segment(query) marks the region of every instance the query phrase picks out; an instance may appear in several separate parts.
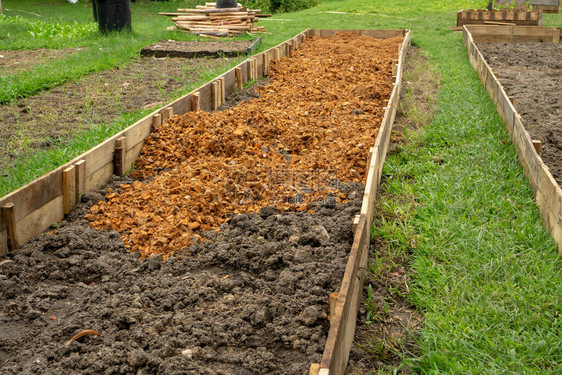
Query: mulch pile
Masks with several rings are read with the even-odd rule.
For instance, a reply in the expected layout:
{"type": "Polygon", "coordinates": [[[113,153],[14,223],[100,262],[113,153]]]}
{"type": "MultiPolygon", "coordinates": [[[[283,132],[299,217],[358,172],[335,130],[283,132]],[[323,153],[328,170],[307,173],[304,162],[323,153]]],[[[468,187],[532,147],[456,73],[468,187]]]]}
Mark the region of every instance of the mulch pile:
{"type": "Polygon", "coordinates": [[[221,112],[189,112],[182,116],[175,116],[147,139],[132,176],[142,181],[121,185],[121,192],[109,190],[105,200],[93,206],[87,218],[95,228],[113,229],[122,233],[125,246],[145,257],[160,254],[168,255],[202,238],[196,233],[200,230],[219,229],[230,213],[257,212],[263,207],[274,206],[281,210],[310,211],[312,203],[330,196],[340,203],[346,199],[346,195],[337,191],[337,181],[364,182],[368,150],[374,143],[392,87],[392,61],[396,59],[402,38],[376,39],[359,35],[339,34],[328,38],[310,37],[291,57],[272,62],[269,85],[261,87],[258,98],[221,112]]]}

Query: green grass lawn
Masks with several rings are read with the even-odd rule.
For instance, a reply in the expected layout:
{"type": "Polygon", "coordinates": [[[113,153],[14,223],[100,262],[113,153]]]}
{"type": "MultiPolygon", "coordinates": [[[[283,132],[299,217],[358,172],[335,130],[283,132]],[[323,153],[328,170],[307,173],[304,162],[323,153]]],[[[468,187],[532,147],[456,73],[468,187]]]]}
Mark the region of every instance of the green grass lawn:
{"type": "MultiPolygon", "coordinates": [[[[529,186],[517,159],[513,145],[502,143],[508,136],[494,106],[471,67],[459,33],[452,33],[449,28],[455,25],[455,11],[464,8],[483,7],[487,1],[435,0],[362,1],[358,0],[324,1],[318,6],[301,12],[277,15],[259,22],[272,34],[265,34],[262,50],[278,43],[307,28],[412,28],[413,43],[428,52],[442,81],[437,112],[430,126],[414,134],[401,153],[390,157],[384,171],[386,188],[396,196],[413,196],[414,205],[411,199],[397,199],[384,202],[388,210],[402,213],[399,225],[390,223],[375,230],[376,235],[387,240],[397,252],[409,254],[413,276],[412,292],[407,296],[425,316],[425,323],[419,335],[420,352],[404,361],[421,373],[479,373],[562,374],[562,263],[555,244],[543,226],[529,186]]],[[[184,1],[133,4],[133,33],[100,37],[87,29],[77,37],[62,41],[37,39],[14,27],[9,30],[19,38],[4,38],[6,26],[0,23],[0,48],[29,48],[73,45],[90,46],[90,50],[59,64],[0,79],[2,101],[28,95],[70,79],[126,61],[138,55],[138,47],[171,35],[164,32],[167,21],[155,15],[157,11],[173,9],[188,3],[184,1]]],[[[4,0],[2,4],[6,15],[48,22],[91,22],[91,9],[89,4],[69,5],[63,2],[4,0]]],[[[562,26],[562,14],[544,14],[544,24],[562,26]]],[[[189,38],[183,34],[173,34],[175,38],[189,38]]]]}

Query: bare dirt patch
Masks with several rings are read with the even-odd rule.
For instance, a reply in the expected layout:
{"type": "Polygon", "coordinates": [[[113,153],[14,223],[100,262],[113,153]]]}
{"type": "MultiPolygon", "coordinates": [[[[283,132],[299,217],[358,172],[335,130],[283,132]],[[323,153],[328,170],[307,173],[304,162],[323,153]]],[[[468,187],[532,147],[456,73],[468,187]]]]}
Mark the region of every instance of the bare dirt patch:
{"type": "Polygon", "coordinates": [[[207,58],[189,59],[176,58],[172,59],[143,58],[134,60],[127,65],[87,76],[83,78],[57,87],[35,96],[19,100],[13,103],[0,106],[0,170],[4,172],[17,163],[18,159],[37,150],[46,149],[77,135],[81,131],[117,120],[125,113],[148,107],[160,106],[174,98],[187,85],[204,78],[201,72],[206,69],[215,67],[220,68],[228,65],[231,61],[224,59],[211,59],[207,58]]]}
{"type": "Polygon", "coordinates": [[[141,56],[168,57],[181,57],[186,58],[212,56],[213,57],[232,57],[245,54],[255,41],[231,41],[209,42],[161,40],[157,43],[141,49],[141,56]]]}
{"type": "MultiPolygon", "coordinates": [[[[395,370],[399,373],[410,373],[409,368],[402,365],[403,358],[417,355],[417,348],[414,335],[423,321],[423,316],[407,299],[411,277],[408,254],[392,250],[382,238],[374,238],[370,247],[369,265],[360,309],[358,315],[356,332],[346,374],[351,375],[360,375],[374,373],[391,373],[395,370]]],[[[392,133],[392,141],[389,154],[400,152],[399,145],[407,141],[407,132],[429,125],[437,108],[437,102],[440,83],[440,77],[433,69],[430,60],[421,49],[412,46],[406,60],[400,103],[392,133]]],[[[382,205],[385,199],[400,199],[387,191],[382,183],[377,204],[374,225],[401,219],[393,216],[382,216],[385,211],[382,205]]],[[[413,199],[411,196],[402,199],[413,199]]]]}
{"type": "Polygon", "coordinates": [[[68,48],[66,49],[46,49],[24,50],[18,50],[10,51],[0,50],[0,75],[8,75],[31,69],[31,68],[57,60],[63,59],[76,52],[82,50],[79,48],[68,48]]]}
{"type": "MultiPolygon", "coordinates": [[[[117,232],[93,230],[82,217],[92,205],[104,197],[99,193],[86,193],[82,205],[64,222],[0,261],[0,374],[121,373],[164,374],[305,374],[311,362],[320,360],[329,327],[328,291],[339,289],[353,237],[351,222],[360,208],[363,185],[351,184],[341,188],[351,200],[344,205],[329,201],[314,207],[315,213],[280,212],[272,207],[263,208],[259,213],[237,215],[221,226],[221,233],[210,232],[200,233],[206,238],[163,262],[161,255],[139,262],[138,253],[127,253],[117,232]],[[90,335],[68,343],[69,338],[86,329],[96,330],[101,336],[90,335]]],[[[117,190],[120,183],[132,181],[119,181],[113,185],[117,190]]]]}
{"type": "Polygon", "coordinates": [[[524,124],[532,139],[536,139],[542,141],[541,157],[558,183],[562,185],[562,43],[494,43],[492,44],[479,44],[480,49],[509,96],[513,97],[515,106],[518,112],[522,116],[524,124]]]}

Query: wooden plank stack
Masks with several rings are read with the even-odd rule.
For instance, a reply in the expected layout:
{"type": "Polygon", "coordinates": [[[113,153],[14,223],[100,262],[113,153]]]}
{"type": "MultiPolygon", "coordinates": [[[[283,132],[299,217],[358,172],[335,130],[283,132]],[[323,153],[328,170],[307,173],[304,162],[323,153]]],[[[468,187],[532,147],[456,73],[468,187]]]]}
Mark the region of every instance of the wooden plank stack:
{"type": "Polygon", "coordinates": [[[174,13],[169,13],[161,12],[160,15],[170,16],[175,23],[175,26],[169,27],[168,30],[178,30],[201,35],[220,36],[229,36],[237,34],[242,34],[246,32],[265,32],[265,27],[254,26],[260,17],[270,17],[270,14],[261,14],[261,9],[249,9],[245,7],[229,8],[216,8],[215,3],[207,3],[204,5],[197,5],[195,9],[179,9],[174,13]]]}

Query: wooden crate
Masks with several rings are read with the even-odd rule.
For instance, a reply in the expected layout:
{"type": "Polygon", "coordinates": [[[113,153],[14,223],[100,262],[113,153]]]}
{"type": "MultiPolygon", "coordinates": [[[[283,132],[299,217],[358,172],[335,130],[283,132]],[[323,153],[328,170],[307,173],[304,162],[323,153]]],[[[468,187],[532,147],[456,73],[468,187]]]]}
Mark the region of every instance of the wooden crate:
{"type": "Polygon", "coordinates": [[[535,26],[542,26],[542,11],[538,10],[529,11],[523,10],[461,10],[457,12],[457,26],[462,26],[471,24],[498,25],[512,25],[535,26]]]}
{"type": "Polygon", "coordinates": [[[535,193],[536,201],[546,226],[557,244],[560,255],[562,255],[562,190],[551,174],[548,168],[537,153],[523,122],[501,84],[477,47],[476,42],[489,42],[491,38],[495,42],[513,42],[536,41],[560,42],[560,29],[552,27],[505,27],[497,26],[493,27],[474,25],[463,26],[463,42],[468,50],[470,62],[478,74],[487,91],[496,105],[499,114],[502,118],[514,144],[521,164],[535,193]],[[493,32],[493,38],[488,34],[493,32]]]}
{"type": "Polygon", "coordinates": [[[548,13],[556,13],[560,12],[561,6],[561,0],[500,0],[496,0],[496,6],[500,5],[509,7],[512,1],[515,1],[516,8],[521,9],[527,9],[527,3],[533,7],[533,10],[541,10],[548,13]]]}

